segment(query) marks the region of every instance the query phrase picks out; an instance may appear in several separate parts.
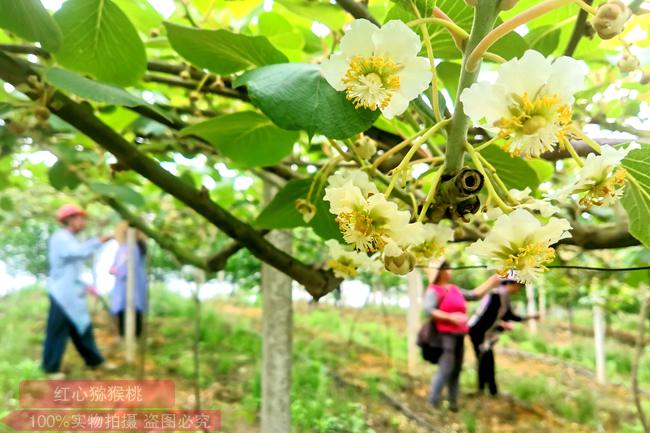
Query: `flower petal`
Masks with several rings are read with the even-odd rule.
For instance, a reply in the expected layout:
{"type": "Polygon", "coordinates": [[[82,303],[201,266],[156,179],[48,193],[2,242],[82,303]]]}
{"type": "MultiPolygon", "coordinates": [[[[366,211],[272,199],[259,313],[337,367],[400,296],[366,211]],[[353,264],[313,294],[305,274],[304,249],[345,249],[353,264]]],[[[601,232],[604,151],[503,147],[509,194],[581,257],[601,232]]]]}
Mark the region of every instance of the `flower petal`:
{"type": "Polygon", "coordinates": [[[566,101],[572,103],[574,99],[573,95],[584,88],[584,83],[585,77],[589,70],[585,63],[566,56],[562,56],[555,60],[551,67],[551,70],[547,85],[547,92],[551,95],[555,94],[566,101]]]}
{"type": "Polygon", "coordinates": [[[417,56],[421,48],[421,42],[419,36],[403,22],[399,20],[391,20],[384,24],[380,30],[374,34],[372,38],[375,49],[374,51],[376,55],[387,56],[391,58],[397,63],[404,63],[411,58],[417,56]]]}
{"type": "Polygon", "coordinates": [[[506,88],[508,95],[512,93],[522,96],[525,92],[532,98],[542,86],[547,82],[551,72],[551,66],[549,61],[539,52],[532,50],[527,50],[520,59],[513,59],[501,65],[498,70],[499,76],[496,81],[496,84],[500,84],[506,88]]]}
{"type": "Polygon", "coordinates": [[[427,89],[432,79],[432,75],[429,60],[423,57],[415,57],[410,59],[404,64],[403,68],[398,74],[400,81],[400,87],[399,91],[407,100],[411,100],[415,98],[421,93],[427,89]]]}
{"type": "Polygon", "coordinates": [[[476,125],[484,118],[487,123],[491,125],[498,120],[509,115],[506,93],[504,87],[500,85],[496,85],[486,82],[479,82],[464,90],[460,97],[464,111],[476,125]]]}
{"type": "Polygon", "coordinates": [[[320,69],[321,74],[327,81],[330,85],[338,91],[342,91],[346,89],[346,87],[342,80],[348,68],[348,62],[343,54],[339,53],[331,56],[330,58],[322,62],[320,69]]]}
{"type": "Polygon", "coordinates": [[[381,109],[382,113],[387,119],[391,119],[396,116],[401,114],[407,109],[409,104],[409,100],[404,97],[401,93],[397,92],[392,95],[391,100],[389,104],[385,109],[381,109]]]}
{"type": "Polygon", "coordinates": [[[342,38],[340,44],[341,50],[344,56],[351,57],[359,55],[364,56],[372,56],[374,48],[373,42],[374,36],[380,30],[377,26],[365,19],[355,19],[352,23],[349,29],[342,38]]]}

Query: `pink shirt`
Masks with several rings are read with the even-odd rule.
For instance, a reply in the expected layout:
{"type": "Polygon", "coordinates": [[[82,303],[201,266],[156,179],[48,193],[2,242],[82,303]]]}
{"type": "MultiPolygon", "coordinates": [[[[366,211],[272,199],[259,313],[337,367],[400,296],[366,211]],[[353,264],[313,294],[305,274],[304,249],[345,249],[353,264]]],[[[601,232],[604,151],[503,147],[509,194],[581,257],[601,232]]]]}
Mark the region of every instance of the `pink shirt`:
{"type": "MultiPolygon", "coordinates": [[[[459,287],[451,284],[444,286],[434,285],[430,285],[428,290],[433,290],[437,293],[438,303],[437,309],[447,313],[460,313],[467,314],[467,308],[465,296],[459,287]]],[[[441,333],[460,334],[467,334],[469,330],[467,323],[459,325],[444,321],[436,321],[437,330],[441,333]]]]}

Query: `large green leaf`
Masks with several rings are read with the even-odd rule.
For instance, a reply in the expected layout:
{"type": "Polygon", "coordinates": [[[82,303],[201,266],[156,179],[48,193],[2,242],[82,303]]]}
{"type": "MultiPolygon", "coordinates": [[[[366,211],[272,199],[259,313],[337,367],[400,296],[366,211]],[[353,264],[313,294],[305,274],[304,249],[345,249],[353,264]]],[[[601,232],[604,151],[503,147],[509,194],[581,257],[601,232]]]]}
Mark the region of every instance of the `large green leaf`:
{"type": "Polygon", "coordinates": [[[336,239],[342,241],[342,237],[334,216],[329,211],[329,203],[323,200],[324,190],[316,191],[312,200],[317,209],[313,218],[309,223],[305,223],[301,215],[295,208],[295,201],[300,198],[306,199],[313,179],[291,180],[278,192],[270,203],[260,213],[256,221],[256,225],[262,228],[274,229],[293,228],[303,226],[310,226],[322,239],[336,239]]]}
{"type": "Polygon", "coordinates": [[[547,25],[532,29],[525,37],[525,39],[533,50],[538,51],[547,56],[553,53],[558,46],[562,29],[551,25],[547,25]]]}
{"type": "Polygon", "coordinates": [[[622,203],[629,217],[629,230],[631,234],[642,242],[645,246],[650,248],[650,230],[647,225],[650,219],[650,145],[644,145],[641,149],[635,150],[629,153],[622,163],[628,173],[628,178],[626,182],[625,191],[622,199],[622,203]]]}
{"type": "Polygon", "coordinates": [[[43,47],[48,51],[55,52],[60,48],[62,40],[62,36],[60,28],[44,7],[39,0],[0,0],[0,27],[5,29],[27,40],[40,42],[43,47]]]}
{"type": "Polygon", "coordinates": [[[332,88],[322,76],[317,65],[291,63],[267,66],[247,72],[235,80],[235,86],[246,84],[250,98],[276,125],[289,130],[305,130],[309,135],[322,134],[331,138],[341,139],[350,137],[368,129],[379,115],[379,111],[372,111],[365,109],[355,109],[353,104],[345,98],[345,94],[332,88]]]}
{"type": "MultiPolygon", "coordinates": [[[[468,7],[463,0],[415,0],[420,16],[425,17],[431,16],[434,5],[438,7],[458,25],[468,32],[470,31],[473,18],[473,8],[468,7]]],[[[460,58],[461,54],[448,32],[443,26],[436,24],[430,24],[427,27],[430,38],[434,56],[437,58],[443,58],[447,59],[460,58]]],[[[406,21],[415,20],[417,17],[411,5],[411,0],[396,0],[395,5],[389,11],[384,21],[395,19],[406,21]]],[[[422,37],[419,27],[414,30],[422,37]]],[[[427,55],[424,46],[421,55],[427,55]]]]}
{"type": "Polygon", "coordinates": [[[275,164],[291,153],[294,143],[299,139],[299,133],[282,129],[273,124],[268,118],[256,112],[246,111],[217,117],[207,121],[186,128],[181,131],[181,135],[193,135],[203,138],[215,146],[221,154],[229,158],[234,162],[242,167],[266,166],[275,164]]]}
{"type": "Polygon", "coordinates": [[[481,155],[496,169],[497,173],[508,188],[514,188],[520,190],[530,187],[534,192],[539,186],[540,182],[536,170],[531,167],[524,159],[512,156],[495,146],[491,146],[481,151],[481,155]]]}
{"type": "Polygon", "coordinates": [[[339,6],[334,4],[317,0],[275,0],[280,4],[290,11],[298,15],[321,22],[334,30],[338,30],[342,28],[346,20],[346,14],[339,6]]]}
{"type": "Polygon", "coordinates": [[[207,69],[217,74],[226,75],[241,71],[256,66],[260,66],[288,62],[287,57],[273,46],[265,36],[249,36],[235,33],[225,30],[202,30],[181,26],[166,22],[165,25],[168,37],[173,49],[184,58],[196,66],[207,69]]]}
{"type": "Polygon", "coordinates": [[[91,190],[101,195],[109,197],[125,203],[131,204],[138,207],[144,206],[145,202],[141,194],[135,191],[128,186],[116,184],[108,184],[97,182],[92,182],[88,185],[91,190]]]}
{"type": "Polygon", "coordinates": [[[58,68],[49,68],[44,75],[44,80],[53,86],[65,91],[72,93],[82,98],[105,103],[126,106],[148,105],[144,100],[131,94],[120,87],[91,80],[76,73],[58,68]]]}
{"type": "Polygon", "coordinates": [[[163,19],[154,7],[146,0],[113,0],[119,7],[131,20],[138,29],[144,32],[148,32],[153,28],[161,26],[163,19]]]}
{"type": "Polygon", "coordinates": [[[74,189],[80,184],[80,181],[76,174],[70,170],[66,164],[61,161],[57,161],[48,171],[48,178],[51,185],[58,190],[64,190],[65,188],[74,189]]]}
{"type": "Polygon", "coordinates": [[[67,0],[54,17],[63,31],[63,46],[56,56],[59,63],[67,68],[94,76],[98,80],[119,85],[131,85],[138,81],[146,70],[146,55],[144,46],[138,35],[137,31],[124,13],[110,0],[67,0]]]}
{"type": "Polygon", "coordinates": [[[445,87],[454,101],[456,100],[456,96],[460,75],[461,69],[461,65],[457,63],[445,61],[437,65],[436,69],[438,77],[443,83],[445,87]]]}

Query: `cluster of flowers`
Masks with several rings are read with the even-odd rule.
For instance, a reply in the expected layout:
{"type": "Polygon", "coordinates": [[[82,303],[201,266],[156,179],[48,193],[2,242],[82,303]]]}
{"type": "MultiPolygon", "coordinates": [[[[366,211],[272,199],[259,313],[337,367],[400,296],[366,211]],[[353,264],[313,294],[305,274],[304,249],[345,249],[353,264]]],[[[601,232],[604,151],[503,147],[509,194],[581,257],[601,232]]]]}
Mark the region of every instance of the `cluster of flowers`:
{"type": "Polygon", "coordinates": [[[419,222],[411,223],[411,215],[409,211],[399,209],[397,203],[386,198],[364,172],[357,170],[345,170],[329,177],[324,199],[330,203],[330,211],[334,214],[344,239],[348,246],[344,247],[335,241],[330,242],[330,265],[337,275],[342,277],[355,276],[359,269],[371,271],[377,269],[377,263],[383,262],[384,269],[399,275],[403,275],[411,271],[417,263],[428,263],[431,259],[443,255],[446,244],[454,237],[452,229],[446,226],[419,222]]]}
{"type": "MultiPolygon", "coordinates": [[[[573,136],[572,111],[576,93],[583,89],[588,69],[585,64],[570,57],[563,56],[552,61],[536,51],[528,50],[524,55],[499,65],[495,82],[479,82],[464,90],[460,97],[465,114],[477,125],[481,125],[505,140],[504,150],[515,156],[534,158],[560,147],[570,146],[569,139],[573,136]]],[[[377,271],[382,263],[385,269],[400,275],[410,272],[417,263],[426,263],[444,253],[445,245],[454,237],[451,228],[437,224],[413,222],[409,211],[399,209],[398,204],[385,197],[361,170],[350,170],[330,176],[325,195],[347,245],[330,240],[330,266],[339,277],[355,276],[360,270],[377,271]]],[[[506,215],[501,210],[489,210],[488,217],[497,219],[485,239],[476,241],[466,251],[486,260],[490,268],[504,274],[509,271],[521,282],[532,281],[554,257],[553,244],[570,236],[570,221],[554,217],[561,210],[551,203],[576,195],[583,206],[610,205],[620,198],[625,181],[625,169],[618,167],[623,158],[639,145],[633,143],[625,149],[603,146],[600,155],[588,154],[575,183],[554,196],[539,200],[532,198],[530,189],[509,191],[513,211],[506,215]],[[536,217],[537,212],[545,223],[536,217]]],[[[401,21],[390,21],[380,28],[361,18],[353,22],[350,29],[341,40],[341,52],[332,56],[321,65],[322,76],[337,90],[344,91],[357,108],[380,109],[387,119],[401,114],[408,108],[408,104],[430,85],[431,73],[429,59],[418,57],[421,47],[420,38],[401,21]]],[[[606,36],[619,31],[629,16],[611,11],[620,6],[618,0],[610,0],[607,7],[601,7],[594,23],[598,32],[606,36]]]]}

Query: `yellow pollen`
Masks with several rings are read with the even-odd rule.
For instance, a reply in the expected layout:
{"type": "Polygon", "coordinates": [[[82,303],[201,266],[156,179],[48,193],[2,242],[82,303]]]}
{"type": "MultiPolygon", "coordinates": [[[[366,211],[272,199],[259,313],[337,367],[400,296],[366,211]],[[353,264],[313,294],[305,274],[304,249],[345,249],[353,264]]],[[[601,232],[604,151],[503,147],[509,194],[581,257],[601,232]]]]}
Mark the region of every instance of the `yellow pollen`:
{"type": "Polygon", "coordinates": [[[511,254],[505,262],[504,269],[512,269],[521,270],[533,268],[540,268],[545,269],[543,264],[551,261],[554,257],[554,250],[547,246],[540,244],[531,244],[519,249],[519,251],[515,254],[511,254]]]}
{"type": "Polygon", "coordinates": [[[525,92],[522,96],[516,95],[511,96],[515,103],[509,109],[511,113],[511,117],[504,117],[495,122],[495,126],[500,128],[499,136],[505,138],[514,133],[518,133],[526,135],[531,135],[536,133],[550,122],[557,124],[560,128],[558,135],[564,134],[567,127],[571,121],[572,114],[571,107],[567,104],[562,104],[560,98],[556,95],[549,95],[536,98],[532,101],[528,94],[525,92]]]}
{"type": "Polygon", "coordinates": [[[331,259],[328,262],[328,264],[332,270],[337,271],[342,274],[351,277],[357,276],[358,272],[356,268],[352,262],[347,262],[331,259]]]}
{"type": "Polygon", "coordinates": [[[383,250],[385,243],[383,230],[376,229],[373,218],[366,212],[357,211],[345,212],[338,215],[336,220],[345,240],[349,243],[353,243],[358,249],[368,252],[373,252],[383,250]]]}
{"type": "Polygon", "coordinates": [[[382,56],[356,56],[351,59],[348,69],[342,79],[346,87],[346,97],[355,104],[355,108],[364,107],[374,111],[378,108],[384,109],[388,106],[395,91],[399,89],[400,85],[400,79],[397,73],[401,70],[401,66],[397,64],[390,59],[382,56]]]}
{"type": "Polygon", "coordinates": [[[625,184],[625,180],[627,173],[624,168],[619,168],[613,175],[602,182],[595,185],[591,188],[579,202],[581,206],[587,209],[596,206],[611,205],[619,198],[622,193],[621,189],[625,184]]]}

